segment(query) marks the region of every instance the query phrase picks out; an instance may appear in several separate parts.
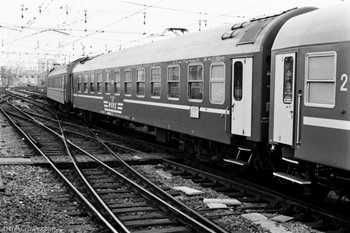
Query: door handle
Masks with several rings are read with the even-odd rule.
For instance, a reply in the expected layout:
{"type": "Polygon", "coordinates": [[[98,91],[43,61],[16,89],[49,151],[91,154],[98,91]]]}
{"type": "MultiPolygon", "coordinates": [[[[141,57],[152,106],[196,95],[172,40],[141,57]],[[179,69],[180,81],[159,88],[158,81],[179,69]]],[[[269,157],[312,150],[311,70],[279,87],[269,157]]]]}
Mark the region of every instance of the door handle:
{"type": "Polygon", "coordinates": [[[225,110],[225,114],[223,115],[225,115],[224,119],[225,123],[225,131],[227,134],[227,114],[228,116],[227,112],[228,112],[230,107],[227,107],[225,110]]]}
{"type": "Polygon", "coordinates": [[[301,114],[301,107],[302,93],[298,93],[297,100],[297,117],[296,121],[297,119],[296,130],[297,130],[296,135],[296,145],[299,146],[301,145],[301,134],[300,136],[301,130],[301,118],[300,120],[301,114]]]}

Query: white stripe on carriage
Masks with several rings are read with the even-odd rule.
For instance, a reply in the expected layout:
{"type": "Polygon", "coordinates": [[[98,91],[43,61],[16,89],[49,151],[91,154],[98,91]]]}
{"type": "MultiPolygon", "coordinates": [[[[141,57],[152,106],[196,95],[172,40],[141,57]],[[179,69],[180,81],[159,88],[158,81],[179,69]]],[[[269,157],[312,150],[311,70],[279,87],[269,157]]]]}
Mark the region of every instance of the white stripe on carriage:
{"type": "Polygon", "coordinates": [[[123,106],[123,103],[118,103],[118,106],[123,106]]]}
{"type": "Polygon", "coordinates": [[[306,125],[322,127],[329,128],[344,130],[350,130],[350,121],[339,120],[323,118],[309,117],[304,117],[303,120],[303,124],[306,125]]]}
{"type": "Polygon", "coordinates": [[[74,97],[81,97],[86,98],[99,99],[103,99],[103,97],[101,96],[97,96],[85,95],[77,94],[73,94],[74,97]]]}
{"type": "MultiPolygon", "coordinates": [[[[171,104],[154,102],[145,101],[133,100],[129,99],[125,99],[124,102],[138,104],[153,106],[170,108],[186,110],[190,110],[190,106],[184,105],[171,104]]],[[[227,113],[229,112],[224,109],[220,109],[210,108],[200,107],[200,111],[203,112],[215,113],[222,114],[229,114],[227,113]]]]}
{"type": "Polygon", "coordinates": [[[123,112],[121,111],[110,109],[105,108],[104,110],[106,111],[115,113],[120,114],[123,112]]]}

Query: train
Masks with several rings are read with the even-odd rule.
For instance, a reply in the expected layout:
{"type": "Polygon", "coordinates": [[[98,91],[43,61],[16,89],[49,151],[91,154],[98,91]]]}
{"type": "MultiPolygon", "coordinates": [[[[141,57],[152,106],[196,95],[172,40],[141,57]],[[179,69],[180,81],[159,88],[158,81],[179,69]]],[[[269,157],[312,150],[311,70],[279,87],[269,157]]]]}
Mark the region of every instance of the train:
{"type": "Polygon", "coordinates": [[[137,126],[147,126],[155,135],[157,142],[176,144],[180,150],[200,161],[204,161],[227,167],[241,169],[245,167],[270,171],[272,179],[281,180],[303,187],[323,186],[327,188],[335,199],[349,203],[350,183],[350,107],[349,85],[350,63],[350,4],[342,3],[337,5],[319,9],[314,7],[295,8],[276,14],[253,18],[249,20],[159,41],[93,57],[83,57],[51,71],[47,78],[47,95],[60,109],[82,113],[89,122],[103,118],[115,123],[131,123],[137,126]]]}

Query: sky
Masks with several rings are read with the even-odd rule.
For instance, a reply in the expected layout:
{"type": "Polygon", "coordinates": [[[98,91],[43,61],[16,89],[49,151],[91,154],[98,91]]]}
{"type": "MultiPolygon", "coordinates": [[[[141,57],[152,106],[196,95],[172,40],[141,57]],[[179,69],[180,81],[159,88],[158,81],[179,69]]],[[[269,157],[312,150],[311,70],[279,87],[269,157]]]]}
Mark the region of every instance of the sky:
{"type": "Polygon", "coordinates": [[[187,28],[190,33],[227,24],[232,24],[247,20],[253,17],[278,13],[295,7],[312,6],[321,8],[337,4],[341,4],[342,0],[247,0],[241,1],[229,0],[107,0],[0,0],[0,38],[1,47],[0,66],[23,66],[29,69],[37,69],[38,59],[54,59],[59,63],[66,63],[82,56],[91,56],[118,50],[175,36],[172,32],[166,31],[167,28],[187,28]]]}

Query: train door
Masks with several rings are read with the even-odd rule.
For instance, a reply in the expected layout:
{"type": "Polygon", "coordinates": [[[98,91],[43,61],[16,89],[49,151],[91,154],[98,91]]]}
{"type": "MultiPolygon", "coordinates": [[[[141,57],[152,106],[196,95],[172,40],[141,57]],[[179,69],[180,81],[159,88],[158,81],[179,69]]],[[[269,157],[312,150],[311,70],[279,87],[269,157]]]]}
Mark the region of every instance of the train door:
{"type": "Polygon", "coordinates": [[[236,135],[240,135],[244,136],[249,137],[251,136],[252,102],[252,72],[253,67],[252,58],[242,58],[238,59],[232,59],[232,91],[231,124],[231,133],[236,135]]]}
{"type": "Polygon", "coordinates": [[[273,141],[281,143],[288,145],[293,145],[293,136],[294,132],[293,128],[294,122],[294,103],[295,99],[294,95],[295,79],[295,53],[288,54],[284,54],[276,55],[275,74],[275,84],[274,82],[275,90],[274,95],[273,132],[273,141]]]}

